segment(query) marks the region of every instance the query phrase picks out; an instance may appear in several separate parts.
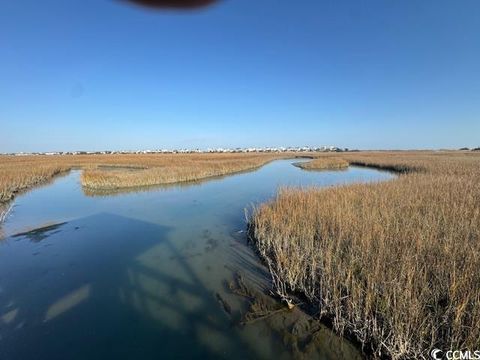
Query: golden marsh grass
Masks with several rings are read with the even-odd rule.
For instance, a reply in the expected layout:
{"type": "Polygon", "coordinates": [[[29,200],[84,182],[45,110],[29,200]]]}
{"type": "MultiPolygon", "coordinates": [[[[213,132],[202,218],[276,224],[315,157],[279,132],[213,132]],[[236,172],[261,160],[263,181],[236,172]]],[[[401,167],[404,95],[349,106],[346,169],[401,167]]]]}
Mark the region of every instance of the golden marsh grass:
{"type": "Polygon", "coordinates": [[[249,170],[259,167],[272,160],[290,156],[286,154],[261,153],[235,153],[231,154],[145,154],[93,155],[35,156],[0,156],[0,204],[12,200],[16,193],[46,182],[55,176],[73,168],[83,168],[82,185],[87,188],[101,190],[154,185],[199,180],[214,176],[226,175],[236,172],[249,170]]]}
{"type": "Polygon", "coordinates": [[[480,349],[480,191],[480,154],[455,152],[436,153],[420,152],[399,152],[395,153],[373,153],[339,154],[339,158],[355,164],[395,170],[401,174],[397,179],[381,183],[305,189],[286,188],[280,191],[274,200],[256,208],[251,219],[250,230],[258,251],[269,266],[276,291],[283,297],[288,297],[288,292],[302,293],[333,326],[336,331],[355,337],[374,355],[395,358],[428,358],[429,349],[436,347],[445,351],[451,349],[480,349]]]}
{"type": "Polygon", "coordinates": [[[296,163],[295,165],[305,170],[321,170],[342,169],[347,168],[349,165],[348,161],[345,160],[338,157],[323,156],[319,156],[311,161],[306,162],[296,163]]]}
{"type": "Polygon", "coordinates": [[[265,154],[253,154],[247,155],[243,154],[229,155],[211,154],[207,155],[170,156],[164,155],[154,164],[142,169],[126,171],[125,169],[106,171],[103,169],[89,169],[84,171],[82,175],[82,185],[87,188],[101,190],[115,189],[144,186],[179,183],[192,181],[250,170],[257,168],[272,160],[279,158],[279,155],[265,154]]]}

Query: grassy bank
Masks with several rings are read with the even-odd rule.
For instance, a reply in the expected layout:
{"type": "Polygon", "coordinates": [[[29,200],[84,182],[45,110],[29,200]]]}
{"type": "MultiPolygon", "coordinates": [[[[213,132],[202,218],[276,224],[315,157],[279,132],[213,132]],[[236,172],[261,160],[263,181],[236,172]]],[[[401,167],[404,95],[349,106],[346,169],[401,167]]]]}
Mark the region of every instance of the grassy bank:
{"type": "Polygon", "coordinates": [[[54,176],[74,168],[83,168],[82,185],[92,189],[113,189],[127,187],[155,185],[204,179],[212,176],[225,175],[240,171],[249,170],[263,165],[271,160],[290,156],[286,154],[257,153],[235,153],[231,154],[154,154],[96,155],[36,156],[0,156],[0,204],[5,203],[13,199],[15,194],[51,180],[54,176]]]}
{"type": "Polygon", "coordinates": [[[162,159],[153,166],[133,171],[126,171],[125,169],[106,171],[102,169],[93,169],[84,171],[81,180],[83,186],[90,189],[103,190],[156,185],[177,183],[200,180],[212,177],[225,175],[257,168],[274,159],[280,158],[279,154],[261,155],[245,155],[245,154],[225,156],[211,154],[213,155],[167,157],[162,159]]]}
{"type": "Polygon", "coordinates": [[[315,306],[323,317],[331,321],[335,330],[353,336],[374,354],[395,358],[411,358],[428,357],[428,349],[478,349],[480,345],[480,221],[480,154],[454,152],[448,153],[400,153],[341,154],[340,158],[354,164],[394,170],[400,173],[398,179],[379,184],[362,184],[321,189],[282,189],[272,202],[262,205],[255,210],[251,220],[250,229],[259,252],[270,267],[276,291],[283,297],[288,297],[288,292],[300,292],[315,306]]]}
{"type": "Polygon", "coordinates": [[[342,169],[347,168],[349,165],[348,161],[345,160],[338,157],[322,156],[309,161],[297,163],[294,165],[306,170],[321,170],[342,169]]]}
{"type": "Polygon", "coordinates": [[[60,163],[45,164],[47,163],[32,164],[30,161],[11,161],[9,158],[6,162],[4,157],[2,158],[0,164],[0,203],[6,202],[12,199],[16,193],[46,182],[56,175],[68,170],[70,166],[60,163]]]}

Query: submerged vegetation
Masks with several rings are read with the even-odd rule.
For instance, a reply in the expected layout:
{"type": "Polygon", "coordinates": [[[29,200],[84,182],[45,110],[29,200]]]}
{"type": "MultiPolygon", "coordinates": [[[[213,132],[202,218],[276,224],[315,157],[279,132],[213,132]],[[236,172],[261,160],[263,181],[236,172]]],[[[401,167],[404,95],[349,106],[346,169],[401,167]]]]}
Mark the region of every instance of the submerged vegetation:
{"type": "Polygon", "coordinates": [[[288,298],[289,293],[301,293],[339,333],[348,334],[361,342],[366,350],[377,356],[396,358],[411,358],[428,357],[428,350],[434,347],[444,350],[453,349],[477,349],[480,345],[480,219],[480,158],[478,154],[455,152],[434,153],[428,152],[398,152],[394,153],[363,153],[337,155],[351,164],[368,166],[397,171],[399,175],[398,179],[376,184],[359,184],[326,188],[293,189],[287,188],[280,190],[275,199],[255,209],[250,221],[250,231],[259,252],[269,267],[276,292],[283,298],[288,298]]]}

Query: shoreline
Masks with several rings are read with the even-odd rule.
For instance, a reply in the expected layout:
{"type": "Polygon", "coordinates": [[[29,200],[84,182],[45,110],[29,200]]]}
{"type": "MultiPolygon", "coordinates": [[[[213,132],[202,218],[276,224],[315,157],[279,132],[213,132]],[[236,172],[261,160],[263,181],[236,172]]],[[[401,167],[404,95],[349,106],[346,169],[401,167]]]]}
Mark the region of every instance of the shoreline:
{"type": "MultiPolygon", "coordinates": [[[[287,160],[290,158],[280,158],[276,159],[271,159],[261,164],[255,165],[251,167],[247,167],[243,169],[235,170],[217,174],[210,174],[189,179],[161,181],[148,184],[140,184],[110,185],[102,186],[90,185],[82,180],[81,184],[83,189],[94,192],[97,191],[101,192],[116,191],[120,192],[123,190],[129,191],[130,190],[135,191],[135,189],[142,190],[147,190],[150,188],[166,186],[173,186],[178,185],[180,186],[199,183],[210,180],[221,179],[228,176],[251,172],[257,170],[266,165],[274,161],[281,160],[287,160]]],[[[155,168],[147,168],[143,170],[149,170],[155,168]]],[[[82,177],[84,170],[82,170],[82,177]]]]}
{"type": "MultiPolygon", "coordinates": [[[[301,297],[306,305],[321,315],[334,331],[357,343],[368,353],[394,358],[398,356],[415,357],[424,355],[428,349],[420,346],[429,340],[407,330],[418,326],[425,335],[438,324],[435,319],[443,316],[442,307],[436,309],[435,316],[423,324],[425,307],[432,299],[420,289],[432,287],[436,295],[451,298],[444,306],[451,311],[458,311],[461,315],[465,310],[449,292],[449,276],[423,284],[421,266],[416,267],[417,262],[429,264],[424,258],[443,249],[443,242],[458,244],[456,257],[468,256],[462,253],[462,240],[478,237],[478,230],[471,224],[478,216],[469,194],[477,194],[475,179],[479,158],[454,154],[450,157],[401,157],[357,154],[356,156],[339,155],[352,166],[359,166],[396,173],[400,176],[390,182],[364,185],[351,184],[342,188],[318,189],[292,189],[277,193],[276,198],[255,208],[248,221],[248,232],[250,241],[260,259],[267,265],[274,280],[272,286],[280,298],[301,297]],[[453,222],[459,227],[457,213],[460,209],[464,211],[465,236],[453,234],[443,235],[443,224],[453,222]],[[399,296],[398,303],[389,301],[392,297],[386,284],[393,282],[403,292],[420,293],[410,300],[399,296]],[[415,280],[413,289],[399,277],[399,273],[409,274],[415,280]],[[417,312],[415,317],[403,319],[403,307],[417,312]],[[402,350],[401,337],[412,337],[411,344],[402,350]],[[456,202],[450,202],[438,197],[438,191],[456,202]],[[399,228],[410,232],[402,237],[395,233],[399,228]],[[398,272],[388,266],[392,261],[398,264],[398,272]],[[416,247],[420,249],[413,258],[409,252],[416,247]],[[373,305],[364,304],[367,294],[373,305]],[[466,195],[469,200],[467,206],[462,200],[466,195]],[[398,244],[390,242],[390,238],[397,238],[398,244]],[[429,220],[432,224],[425,228],[423,224],[429,220]],[[392,334],[388,339],[380,334],[392,334]],[[390,259],[382,266],[383,258],[390,259]],[[434,220],[442,216],[443,222],[434,220]],[[435,205],[427,205],[432,201],[436,201],[435,205]],[[384,251],[374,256],[375,251],[384,251]],[[380,269],[375,267],[380,260],[380,269]],[[376,247],[371,244],[382,243],[376,247]]],[[[444,266],[449,269],[457,263],[449,250],[452,260],[436,263],[430,269],[442,275],[444,266]]],[[[478,312],[472,311],[460,316],[466,327],[477,318],[478,312]]],[[[433,332],[432,337],[441,346],[451,341],[446,334],[433,332]]],[[[458,280],[472,285],[473,295],[478,291],[471,282],[477,275],[473,274],[466,279],[458,280]]],[[[468,307],[475,307],[475,297],[467,295],[468,307]]],[[[453,332],[456,325],[449,323],[441,325],[453,332]]],[[[455,335],[461,340],[462,333],[455,335]]]]}
{"type": "Polygon", "coordinates": [[[185,170],[179,173],[180,179],[169,179],[152,183],[150,178],[141,179],[131,186],[127,183],[113,186],[85,186],[94,189],[117,189],[189,182],[246,171],[254,170],[274,160],[294,157],[291,153],[254,153],[242,154],[232,153],[234,154],[166,154],[154,155],[148,154],[102,155],[44,156],[39,155],[22,157],[0,156],[0,206],[15,200],[18,195],[48,183],[57,177],[76,169],[82,170],[82,175],[90,171],[95,171],[107,177],[112,175],[117,176],[122,172],[143,174],[147,170],[159,172],[163,170],[172,171],[185,170]]]}

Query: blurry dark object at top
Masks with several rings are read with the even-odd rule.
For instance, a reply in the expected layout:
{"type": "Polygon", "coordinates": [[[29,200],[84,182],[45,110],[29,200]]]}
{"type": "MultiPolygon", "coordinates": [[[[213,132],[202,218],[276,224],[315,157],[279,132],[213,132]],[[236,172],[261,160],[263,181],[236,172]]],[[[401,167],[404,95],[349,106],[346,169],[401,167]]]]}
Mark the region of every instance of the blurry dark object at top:
{"type": "Polygon", "coordinates": [[[149,7],[156,8],[184,8],[186,9],[191,8],[195,8],[209,5],[218,2],[215,0],[127,0],[128,2],[149,7]]]}

